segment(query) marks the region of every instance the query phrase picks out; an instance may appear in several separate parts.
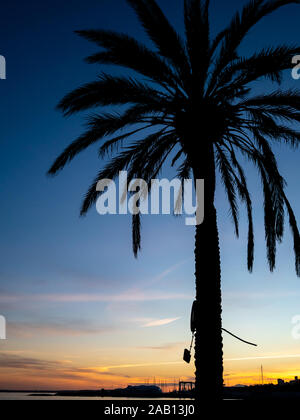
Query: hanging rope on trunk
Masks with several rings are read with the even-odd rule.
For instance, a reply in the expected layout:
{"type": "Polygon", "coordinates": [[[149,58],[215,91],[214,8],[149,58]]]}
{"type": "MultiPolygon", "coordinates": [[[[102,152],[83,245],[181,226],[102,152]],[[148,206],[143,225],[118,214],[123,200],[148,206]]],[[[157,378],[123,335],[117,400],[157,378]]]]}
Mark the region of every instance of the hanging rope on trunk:
{"type": "Polygon", "coordinates": [[[192,348],[195,335],[195,332],[194,334],[193,332],[192,337],[191,343],[189,351],[191,352],[192,348]]]}
{"type": "MultiPolygon", "coordinates": [[[[198,304],[196,300],[193,303],[192,307],[190,324],[193,335],[192,341],[193,343],[194,336],[196,329],[196,318],[197,306],[198,304]]],[[[222,329],[222,330],[235,338],[249,345],[256,346],[258,345],[248,341],[244,340],[227,330],[223,328],[222,329]]]]}
{"type": "Polygon", "coordinates": [[[239,340],[245,343],[253,346],[257,346],[257,344],[252,343],[242,339],[239,337],[235,335],[227,330],[223,328],[221,329],[226,332],[230,335],[239,340]]]}

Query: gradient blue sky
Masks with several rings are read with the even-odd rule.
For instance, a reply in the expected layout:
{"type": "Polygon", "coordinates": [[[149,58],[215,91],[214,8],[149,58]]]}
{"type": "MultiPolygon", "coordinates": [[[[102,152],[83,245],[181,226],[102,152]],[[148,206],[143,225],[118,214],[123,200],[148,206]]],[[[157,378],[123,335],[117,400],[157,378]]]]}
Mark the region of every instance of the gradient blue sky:
{"type": "MultiPolygon", "coordinates": [[[[134,259],[131,247],[130,219],[126,216],[99,216],[94,208],[84,220],[79,218],[80,200],[102,163],[97,157],[96,148],[92,148],[81,155],[56,178],[50,179],[44,175],[57,154],[82,131],[83,115],[64,119],[54,108],[64,94],[83,83],[93,80],[100,71],[100,67],[84,64],[83,58],[96,51],[96,47],[72,33],[75,29],[104,28],[127,32],[148,43],[134,14],[124,0],[48,1],[13,1],[2,4],[0,20],[0,52],[7,60],[7,80],[0,80],[1,150],[1,218],[0,314],[5,315],[8,323],[7,340],[0,342],[0,388],[53,387],[111,386],[144,381],[146,377],[155,376],[167,380],[173,377],[192,377],[193,366],[184,365],[181,359],[183,347],[189,344],[189,315],[194,293],[193,229],[185,226],[184,220],[168,216],[147,216],[143,218],[142,251],[138,260],[134,259]]],[[[245,346],[225,336],[225,359],[246,358],[246,360],[225,360],[225,372],[232,383],[256,381],[262,356],[271,357],[263,360],[267,377],[300,375],[300,357],[273,359],[272,356],[298,355],[300,342],[291,337],[291,317],[299,313],[300,280],[295,275],[291,236],[287,224],[284,242],[278,249],[277,268],[273,274],[269,274],[265,254],[261,186],[254,170],[245,163],[254,204],[256,245],[254,272],[250,275],[246,269],[246,230],[245,209],[241,207],[241,233],[239,241],[235,239],[222,189],[218,185],[217,202],[221,243],[224,327],[258,343],[258,349],[245,346]]],[[[290,5],[273,14],[253,29],[240,50],[249,55],[255,48],[287,42],[293,44],[299,43],[299,6],[290,5]]],[[[288,183],[287,191],[297,217],[300,211],[299,188],[299,152],[276,146],[280,168],[288,183]]],[[[222,28],[245,1],[226,1],[214,0],[211,11],[214,32],[222,28]]],[[[182,0],[160,0],[159,3],[177,29],[182,32],[182,0]]],[[[287,70],[282,88],[300,88],[300,81],[295,81],[287,70]]],[[[255,91],[270,89],[270,84],[263,81],[254,86],[255,91]]],[[[124,70],[103,68],[117,73],[124,70]]]]}

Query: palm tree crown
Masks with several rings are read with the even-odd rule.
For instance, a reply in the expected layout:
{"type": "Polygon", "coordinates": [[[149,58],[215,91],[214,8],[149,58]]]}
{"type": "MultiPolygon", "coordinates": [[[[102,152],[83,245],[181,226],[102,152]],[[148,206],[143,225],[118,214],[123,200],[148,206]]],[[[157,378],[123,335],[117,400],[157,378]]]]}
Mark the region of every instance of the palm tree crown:
{"type": "MultiPolygon", "coordinates": [[[[184,0],[185,38],[179,36],[166,18],[155,0],[126,0],[136,13],[145,30],[155,46],[154,51],[130,36],[106,30],[88,30],[78,31],[79,35],[97,44],[102,50],[87,58],[87,63],[114,64],[135,71],[136,77],[122,76],[117,77],[103,72],[96,81],[84,85],[65,96],[57,107],[67,115],[99,106],[115,105],[127,105],[125,111],[90,115],[87,131],[66,148],[54,163],[48,173],[55,174],[79,153],[91,145],[104,139],[99,150],[100,157],[111,153],[111,160],[98,174],[88,191],[82,204],[81,215],[85,214],[97,198],[96,183],[103,178],[115,179],[121,170],[127,170],[129,179],[141,178],[149,182],[158,175],[168,157],[172,157],[172,166],[177,165],[178,176],[182,179],[188,178],[197,164],[197,159],[206,147],[213,147],[215,171],[219,171],[229,202],[236,233],[238,236],[238,196],[245,203],[249,220],[248,239],[248,269],[252,271],[254,242],[251,199],[246,182],[246,177],[238,159],[242,154],[255,165],[261,177],[264,197],[265,231],[268,261],[271,271],[275,266],[276,243],[282,240],[284,229],[284,215],[287,210],[294,240],[296,273],[300,276],[300,241],[295,216],[284,191],[285,182],[278,170],[276,160],[271,148],[271,143],[283,141],[294,148],[300,144],[300,134],[290,123],[300,123],[300,90],[279,90],[251,97],[249,83],[265,77],[279,85],[284,70],[290,68],[292,57],[300,51],[298,47],[284,45],[263,49],[248,57],[240,57],[237,49],[248,32],[259,20],[282,6],[300,1],[292,0],[251,0],[241,11],[234,16],[228,27],[211,40],[209,14],[209,0],[184,0]],[[141,140],[129,140],[138,134],[141,140]]],[[[139,215],[133,217],[133,240],[135,255],[140,248],[139,215]]]]}

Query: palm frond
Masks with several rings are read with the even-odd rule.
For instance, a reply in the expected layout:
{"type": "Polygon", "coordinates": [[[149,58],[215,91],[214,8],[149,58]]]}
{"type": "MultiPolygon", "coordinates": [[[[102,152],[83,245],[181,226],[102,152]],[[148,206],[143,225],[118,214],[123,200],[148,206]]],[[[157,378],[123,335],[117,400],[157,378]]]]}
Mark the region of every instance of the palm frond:
{"type": "MultiPolygon", "coordinates": [[[[283,233],[284,215],[284,211],[282,203],[284,191],[283,190],[285,184],[284,180],[279,173],[276,162],[273,161],[273,155],[271,149],[268,150],[266,145],[261,143],[260,147],[264,150],[263,153],[254,147],[252,148],[241,147],[240,150],[247,156],[249,160],[253,162],[259,171],[263,187],[264,201],[264,219],[267,254],[268,263],[271,271],[273,271],[275,267],[276,257],[276,242],[281,241],[283,233]]],[[[259,144],[263,139],[258,139],[259,144]]]]}
{"type": "Polygon", "coordinates": [[[283,6],[293,3],[299,3],[299,0],[270,0],[266,2],[262,0],[250,0],[242,9],[241,13],[237,12],[234,16],[230,24],[226,30],[220,53],[210,81],[209,91],[215,86],[216,80],[219,74],[229,63],[237,58],[237,49],[251,28],[256,24],[264,17],[283,6]]]}
{"type": "Polygon", "coordinates": [[[239,58],[228,65],[218,76],[216,85],[214,89],[215,90],[226,95],[226,89],[232,89],[232,84],[241,87],[262,77],[267,78],[274,82],[280,83],[282,80],[282,73],[283,71],[292,67],[292,57],[299,52],[300,48],[295,46],[291,46],[281,45],[283,46],[271,47],[260,51],[247,58],[239,58]],[[225,85],[230,82],[230,87],[225,85]]]}
{"type": "Polygon", "coordinates": [[[180,166],[177,170],[177,175],[180,180],[183,181],[186,179],[190,179],[191,173],[191,165],[188,159],[185,159],[185,160],[180,166]]]}
{"type": "Polygon", "coordinates": [[[239,174],[239,178],[233,173],[235,177],[235,180],[238,192],[242,201],[245,202],[247,208],[248,222],[248,230],[247,251],[247,261],[248,269],[251,273],[253,269],[254,259],[254,231],[253,226],[252,205],[252,201],[247,186],[246,177],[242,168],[238,161],[234,152],[233,147],[230,151],[231,161],[233,165],[237,170],[239,174]]]}
{"type": "Polygon", "coordinates": [[[122,146],[124,140],[133,135],[139,133],[139,132],[151,127],[149,124],[148,126],[142,127],[137,129],[130,132],[128,132],[122,135],[117,136],[107,141],[99,148],[99,152],[98,154],[100,158],[104,158],[109,152],[111,154],[116,148],[120,147],[120,144],[122,146]]]}
{"type": "MultiPolygon", "coordinates": [[[[284,125],[277,123],[271,116],[264,113],[263,112],[259,113],[252,110],[249,113],[254,116],[254,120],[255,124],[249,124],[249,128],[254,134],[258,133],[262,136],[268,136],[271,140],[279,142],[284,141],[288,145],[293,148],[297,148],[300,143],[300,133],[297,131],[284,125]]],[[[289,112],[289,118],[291,115],[289,112]]]]}
{"type": "MultiPolygon", "coordinates": [[[[268,255],[268,259],[271,271],[275,268],[276,244],[276,237],[280,240],[282,233],[276,224],[276,220],[278,220],[278,208],[275,203],[274,198],[274,193],[281,196],[280,200],[283,200],[289,215],[289,221],[293,237],[295,258],[295,265],[296,273],[300,278],[300,238],[296,220],[294,213],[284,191],[284,180],[276,170],[273,165],[269,166],[269,160],[265,159],[259,152],[254,152],[252,155],[248,155],[249,159],[255,163],[259,169],[261,175],[264,188],[265,200],[265,225],[267,245],[268,255]]],[[[279,216],[279,218],[284,216],[279,216]]]]}
{"type": "Polygon", "coordinates": [[[277,106],[286,107],[290,109],[294,109],[300,112],[300,90],[291,90],[293,89],[285,91],[279,90],[274,91],[270,93],[256,96],[247,99],[243,101],[238,104],[238,108],[243,109],[243,107],[258,107],[272,110],[272,107],[279,107],[277,106]]]}
{"type": "Polygon", "coordinates": [[[211,44],[210,51],[210,57],[213,57],[214,54],[222,41],[226,35],[228,31],[228,29],[225,29],[218,33],[218,34],[215,38],[211,44]]]}
{"type": "Polygon", "coordinates": [[[166,132],[163,129],[159,134],[159,136],[154,137],[150,136],[146,139],[144,141],[136,151],[135,157],[133,158],[128,171],[128,176],[129,182],[135,178],[141,178],[149,183],[158,176],[164,162],[173,149],[177,142],[177,136],[172,132],[166,132]],[[147,154],[147,163],[142,159],[147,154]]]}
{"type": "Polygon", "coordinates": [[[172,160],[171,165],[173,167],[177,161],[178,161],[184,152],[183,153],[183,149],[180,149],[172,160]]]}
{"type": "Polygon", "coordinates": [[[216,144],[217,153],[216,154],[216,161],[220,171],[221,176],[225,189],[230,207],[230,213],[235,227],[235,231],[237,238],[239,235],[239,221],[238,206],[236,201],[235,180],[234,175],[233,177],[231,166],[227,157],[225,153],[220,146],[216,144]]]}
{"type": "Polygon", "coordinates": [[[291,206],[286,196],[284,194],[284,198],[286,206],[288,211],[289,217],[289,221],[293,237],[294,244],[295,262],[295,267],[297,275],[300,277],[300,237],[295,216],[291,206]]]}
{"type": "Polygon", "coordinates": [[[209,27],[209,18],[208,11],[210,0],[185,0],[184,4],[185,14],[185,26],[187,45],[187,49],[191,65],[193,82],[193,87],[192,91],[197,95],[201,94],[207,74],[209,63],[210,42],[209,27]]]}
{"type": "Polygon", "coordinates": [[[271,148],[266,140],[258,132],[254,131],[254,136],[260,149],[262,153],[260,159],[264,167],[266,173],[268,177],[268,181],[271,193],[274,212],[275,221],[275,229],[276,239],[281,242],[283,236],[284,230],[284,206],[283,191],[285,184],[285,182],[279,172],[277,164],[276,159],[271,148]]]}
{"type": "Polygon", "coordinates": [[[159,53],[164,57],[170,61],[176,70],[181,76],[181,80],[183,83],[183,87],[186,87],[186,81],[190,74],[190,71],[187,57],[183,42],[180,37],[171,25],[156,2],[155,0],[127,0],[127,1],[135,11],[145,30],[158,49],[159,53]]]}
{"type": "Polygon", "coordinates": [[[133,252],[136,259],[138,255],[138,253],[141,249],[141,226],[140,213],[137,214],[132,216],[132,238],[133,252]]]}
{"type": "Polygon", "coordinates": [[[259,158],[257,162],[259,168],[263,186],[264,198],[264,216],[265,234],[267,250],[267,258],[269,263],[269,267],[271,272],[274,270],[276,263],[276,235],[275,228],[276,218],[274,212],[274,208],[272,200],[272,194],[264,168],[259,158]]]}
{"type": "Polygon", "coordinates": [[[270,109],[266,108],[253,108],[249,107],[244,109],[249,115],[253,122],[257,124],[262,124],[268,120],[272,119],[273,123],[276,124],[276,120],[280,120],[286,122],[300,122],[300,112],[295,110],[291,108],[279,106],[275,106],[270,109]]]}
{"type": "Polygon", "coordinates": [[[84,85],[66,95],[58,105],[58,109],[62,111],[66,115],[68,115],[94,107],[110,105],[120,105],[132,103],[135,104],[145,104],[153,103],[157,105],[164,100],[164,95],[151,87],[133,78],[117,77],[103,73],[98,79],[99,80],[84,85]]]}
{"type": "MultiPolygon", "coordinates": [[[[60,154],[51,167],[48,172],[49,175],[54,175],[64,167],[68,163],[72,161],[74,157],[87,148],[100,140],[106,136],[113,134],[131,124],[137,124],[146,109],[143,107],[131,107],[122,114],[116,113],[107,113],[93,116],[89,118],[88,125],[89,129],[73,142],[60,154]]],[[[134,133],[134,131],[132,131],[123,136],[120,136],[120,140],[125,138],[134,133]]],[[[107,148],[104,145],[103,150],[107,148]]],[[[116,143],[118,139],[114,139],[116,143]]]]}
{"type": "Polygon", "coordinates": [[[95,189],[99,181],[103,179],[114,179],[118,176],[120,171],[128,170],[128,181],[130,182],[134,177],[141,178],[143,167],[143,162],[141,159],[137,162],[136,157],[149,153],[156,143],[160,141],[163,136],[164,130],[152,134],[140,141],[135,142],[110,160],[104,168],[98,173],[87,192],[83,201],[80,214],[84,216],[93,204],[94,204],[101,193],[95,189]],[[133,166],[131,161],[135,161],[140,165],[133,166]]]}
{"type": "Polygon", "coordinates": [[[175,89],[177,85],[176,76],[171,70],[163,58],[132,37],[125,34],[119,33],[113,31],[99,30],[82,30],[76,32],[81,36],[95,43],[106,50],[93,54],[86,59],[87,63],[109,64],[113,64],[129,68],[163,85],[168,85],[175,89]]]}

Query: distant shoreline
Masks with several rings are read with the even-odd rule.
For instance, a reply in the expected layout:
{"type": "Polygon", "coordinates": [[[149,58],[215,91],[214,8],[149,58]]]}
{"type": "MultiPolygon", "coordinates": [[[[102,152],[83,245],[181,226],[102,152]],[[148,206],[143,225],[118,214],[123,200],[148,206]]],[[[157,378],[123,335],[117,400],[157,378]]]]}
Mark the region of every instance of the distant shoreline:
{"type": "MultiPolygon", "coordinates": [[[[10,394],[25,394],[29,397],[45,397],[50,399],[54,397],[63,398],[98,398],[100,399],[111,398],[115,400],[120,399],[146,399],[144,400],[159,399],[163,400],[168,399],[172,400],[179,399],[193,399],[193,395],[186,393],[185,394],[176,392],[165,393],[129,392],[120,389],[110,390],[99,389],[97,390],[0,390],[0,396],[5,393],[10,394]]],[[[234,399],[241,400],[272,400],[276,399],[283,400],[295,400],[300,401],[300,386],[282,386],[268,385],[260,386],[241,387],[228,387],[224,388],[223,400],[230,400],[234,399]]]]}
{"type": "Polygon", "coordinates": [[[23,393],[28,394],[28,396],[45,396],[53,397],[51,396],[66,397],[95,397],[101,398],[101,397],[124,398],[143,398],[148,399],[159,398],[163,399],[165,398],[169,399],[178,398],[190,398],[191,396],[187,394],[183,395],[179,395],[178,392],[162,393],[164,392],[156,393],[130,392],[116,390],[0,390],[0,393],[19,393],[23,393]]]}

